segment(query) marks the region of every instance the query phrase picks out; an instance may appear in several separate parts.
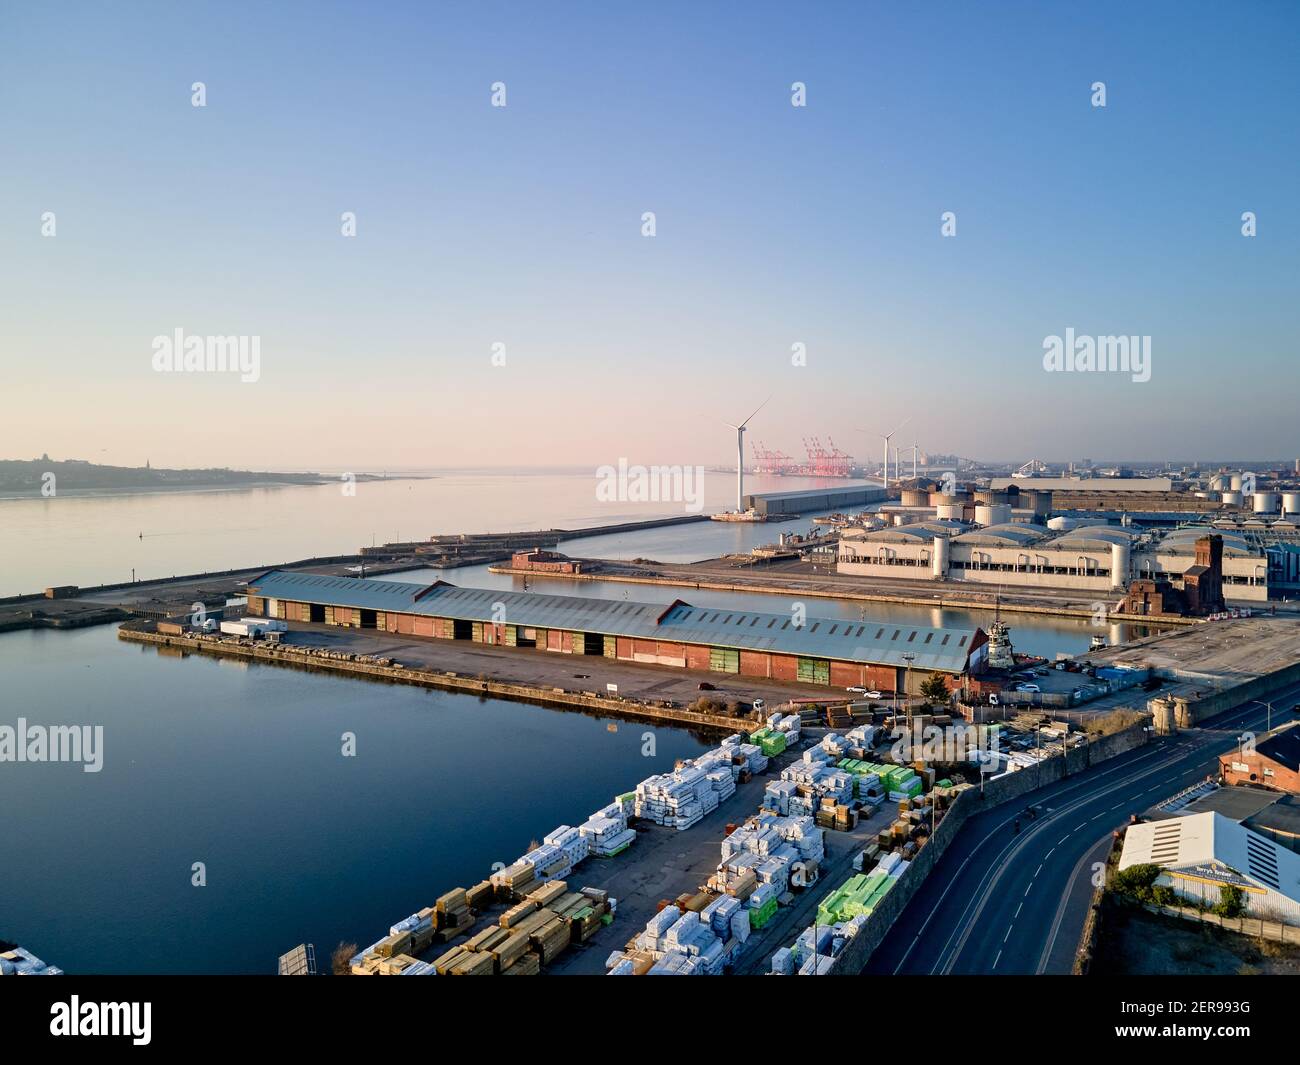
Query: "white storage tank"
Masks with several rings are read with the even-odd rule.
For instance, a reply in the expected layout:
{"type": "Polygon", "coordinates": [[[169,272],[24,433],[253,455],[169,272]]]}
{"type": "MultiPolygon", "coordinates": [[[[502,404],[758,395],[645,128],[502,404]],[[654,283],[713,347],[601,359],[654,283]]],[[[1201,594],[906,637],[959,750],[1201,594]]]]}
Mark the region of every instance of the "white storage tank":
{"type": "Polygon", "coordinates": [[[1244,482],[1242,473],[1231,474],[1229,486],[1230,490],[1237,492],[1242,492],[1244,482]]]}
{"type": "Polygon", "coordinates": [[[979,525],[988,526],[1002,524],[1012,521],[1012,509],[1009,504],[999,503],[997,504],[977,504],[974,509],[975,522],[979,525]]]}
{"type": "Polygon", "coordinates": [[[1282,508],[1285,514],[1290,515],[1294,515],[1300,512],[1300,492],[1287,492],[1282,494],[1282,508]]]}
{"type": "Polygon", "coordinates": [[[1221,492],[1230,489],[1230,479],[1225,475],[1219,474],[1210,479],[1209,486],[1210,490],[1217,492],[1221,492]]]}
{"type": "Polygon", "coordinates": [[[1079,523],[1077,519],[1064,516],[1057,516],[1048,520],[1047,525],[1048,529],[1054,531],[1068,531],[1077,527],[1079,523]]]}
{"type": "Polygon", "coordinates": [[[1256,492],[1253,496],[1253,509],[1255,513],[1270,514],[1277,511],[1279,504],[1279,497],[1277,493],[1269,492],[1256,492]]]}
{"type": "Polygon", "coordinates": [[[930,493],[928,489],[924,489],[908,488],[903,490],[901,494],[901,505],[909,507],[923,507],[929,505],[930,493]]]}
{"type": "Polygon", "coordinates": [[[1224,491],[1221,496],[1222,502],[1227,505],[1240,506],[1244,500],[1241,491],[1224,491]]]}
{"type": "Polygon", "coordinates": [[[936,518],[943,520],[954,520],[959,521],[963,520],[964,514],[964,505],[961,503],[941,503],[936,506],[936,518]]]}
{"type": "Polygon", "coordinates": [[[934,579],[944,579],[948,576],[949,562],[949,539],[944,536],[937,536],[933,542],[934,548],[932,558],[932,571],[934,579]]]}
{"type": "Polygon", "coordinates": [[[1126,589],[1128,583],[1131,552],[1130,545],[1126,543],[1116,543],[1112,545],[1111,576],[1111,588],[1118,590],[1126,589]]]}

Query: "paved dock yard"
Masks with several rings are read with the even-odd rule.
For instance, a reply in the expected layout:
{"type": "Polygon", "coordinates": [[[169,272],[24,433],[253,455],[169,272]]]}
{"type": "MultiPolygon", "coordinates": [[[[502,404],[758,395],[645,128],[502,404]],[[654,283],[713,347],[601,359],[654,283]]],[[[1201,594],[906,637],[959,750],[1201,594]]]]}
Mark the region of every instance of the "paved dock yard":
{"type": "MultiPolygon", "coordinates": [[[[780,778],[780,768],[801,756],[795,751],[770,762],[769,769],[738,788],[735,794],[691,829],[681,831],[652,824],[637,824],[638,837],[627,851],[613,859],[589,858],[568,878],[571,885],[602,887],[619,901],[615,922],[584,943],[570,948],[543,971],[549,975],[602,975],[606,958],[640,933],[663,900],[674,900],[683,893],[697,894],[722,861],[721,846],[727,823],[738,824],[757,813],[767,784],[780,778]]],[[[897,804],[885,802],[851,832],[825,830],[826,852],[819,882],[795,895],[791,906],[781,906],[766,928],[752,933],[739,957],[739,972],[764,972],[770,967],[771,954],[789,943],[814,919],[817,903],[851,874],[853,857],[897,817],[897,804]]]]}
{"type": "Polygon", "coordinates": [[[1169,674],[1192,681],[1204,678],[1204,684],[1216,689],[1237,685],[1300,663],[1300,619],[1288,616],[1260,616],[1212,622],[1080,656],[1098,665],[1125,665],[1151,668],[1159,674],[1169,674]]]}
{"type": "MultiPolygon", "coordinates": [[[[284,642],[352,653],[389,657],[408,667],[456,672],[460,676],[587,692],[603,696],[609,683],[617,684],[620,697],[644,701],[664,700],[686,705],[703,696],[741,702],[745,711],[753,697],[763,697],[772,709],[791,698],[846,699],[845,692],[823,686],[790,684],[755,678],[611,660],[602,656],[562,654],[442,639],[401,636],[369,630],[346,629],[320,624],[290,622],[284,642]],[[698,691],[701,681],[715,685],[716,691],[698,691]]],[[[738,727],[752,722],[737,721],[738,727]]]]}

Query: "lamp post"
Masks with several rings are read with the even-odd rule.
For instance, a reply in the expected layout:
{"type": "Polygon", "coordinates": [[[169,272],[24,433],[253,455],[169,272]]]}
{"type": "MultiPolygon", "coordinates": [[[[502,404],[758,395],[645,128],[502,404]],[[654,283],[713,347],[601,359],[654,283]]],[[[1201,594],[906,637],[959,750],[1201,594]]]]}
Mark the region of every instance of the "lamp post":
{"type": "Polygon", "coordinates": [[[902,657],[906,663],[905,680],[903,696],[907,715],[909,732],[910,734],[912,727],[912,713],[910,701],[910,671],[912,663],[916,657],[914,652],[904,652],[902,657]]]}

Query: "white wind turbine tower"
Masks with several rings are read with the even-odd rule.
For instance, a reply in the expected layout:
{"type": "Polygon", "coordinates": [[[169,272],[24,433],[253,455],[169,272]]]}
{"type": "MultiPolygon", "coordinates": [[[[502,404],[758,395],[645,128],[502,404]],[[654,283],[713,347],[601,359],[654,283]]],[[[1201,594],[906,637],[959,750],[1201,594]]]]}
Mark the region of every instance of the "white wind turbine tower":
{"type": "MultiPolygon", "coordinates": [[[[910,421],[909,417],[896,426],[894,430],[887,434],[880,434],[884,444],[884,486],[887,492],[890,486],[889,469],[889,454],[891,441],[895,434],[910,421]]],[[[898,474],[898,460],[896,454],[895,461],[895,479],[898,474]]]]}
{"type": "Polygon", "coordinates": [[[744,464],[743,451],[743,444],[744,434],[749,421],[764,407],[771,397],[770,396],[746,418],[738,426],[731,423],[723,423],[736,430],[737,436],[737,490],[736,509],[737,513],[743,513],[743,468],[744,464]]]}

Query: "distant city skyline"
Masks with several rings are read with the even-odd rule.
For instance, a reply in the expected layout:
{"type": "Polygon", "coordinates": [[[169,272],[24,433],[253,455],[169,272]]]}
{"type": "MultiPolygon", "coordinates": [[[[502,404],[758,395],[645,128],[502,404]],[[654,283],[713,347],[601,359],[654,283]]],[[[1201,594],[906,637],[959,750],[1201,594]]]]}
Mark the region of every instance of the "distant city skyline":
{"type": "Polygon", "coordinates": [[[1006,4],[984,9],[950,3],[914,10],[864,5],[628,8],[507,4],[489,21],[472,9],[400,4],[362,11],[205,4],[173,7],[10,6],[0,18],[0,133],[9,152],[0,203],[0,379],[8,402],[0,427],[0,459],[50,455],[126,465],[294,470],[589,466],[616,461],[734,463],[733,423],[774,393],[746,438],[801,457],[803,436],[820,436],[867,464],[880,461],[882,433],[910,417],[894,444],[1005,462],[1124,452],[1206,462],[1240,451],[1288,457],[1299,450],[1295,343],[1300,217],[1293,190],[1299,159],[1295,8],[1006,4]],[[1128,373],[1044,372],[1045,342],[1073,335],[1150,338],[1150,380],[1128,373]],[[155,341],[177,332],[258,339],[258,374],[158,372],[155,341]]]}

